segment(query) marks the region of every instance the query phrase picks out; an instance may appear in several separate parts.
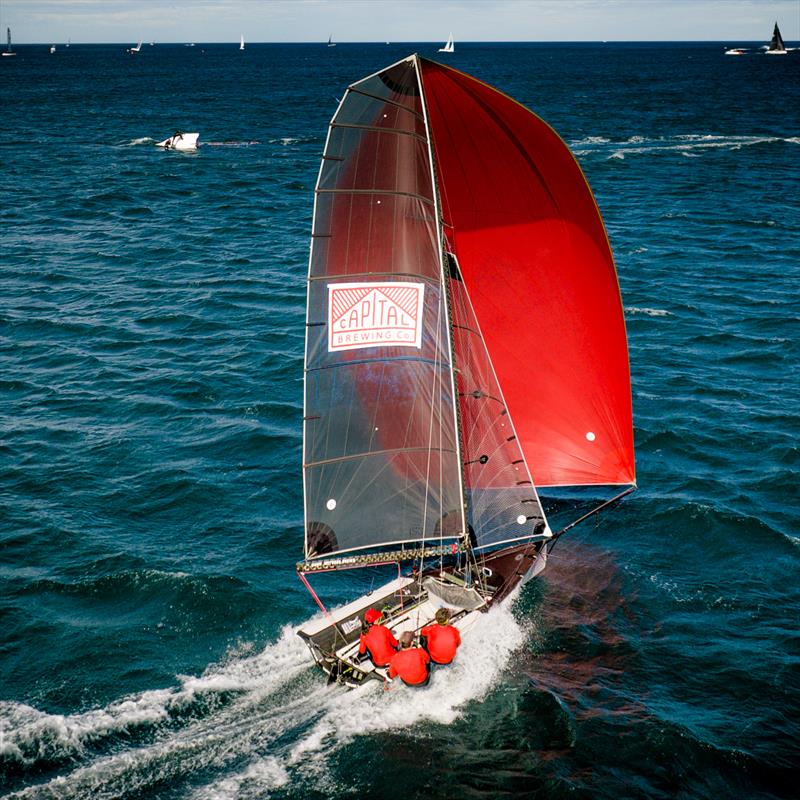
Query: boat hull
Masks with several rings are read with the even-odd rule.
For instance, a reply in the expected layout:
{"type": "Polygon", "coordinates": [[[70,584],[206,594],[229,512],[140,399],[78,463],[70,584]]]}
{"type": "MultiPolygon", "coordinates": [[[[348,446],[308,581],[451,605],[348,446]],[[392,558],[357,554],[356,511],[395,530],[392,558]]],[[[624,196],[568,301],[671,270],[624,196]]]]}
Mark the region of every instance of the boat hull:
{"type": "Polygon", "coordinates": [[[176,134],[162,141],[155,143],[155,147],[160,147],[167,150],[188,151],[196,150],[198,146],[199,133],[183,133],[179,135],[176,134]]]}
{"type": "Polygon", "coordinates": [[[535,545],[527,544],[505,548],[483,556],[481,560],[481,586],[466,587],[460,578],[447,570],[443,574],[438,571],[397,578],[372,592],[304,626],[297,633],[308,645],[315,662],[331,681],[353,688],[371,680],[386,681],[386,668],[376,667],[367,656],[358,653],[362,621],[367,610],[374,609],[382,612],[384,621],[397,639],[405,630],[418,634],[421,629],[434,621],[436,611],[444,605],[451,610],[451,624],[458,628],[464,638],[482,613],[508,597],[514,589],[539,574],[546,566],[546,547],[540,542],[535,545]]]}

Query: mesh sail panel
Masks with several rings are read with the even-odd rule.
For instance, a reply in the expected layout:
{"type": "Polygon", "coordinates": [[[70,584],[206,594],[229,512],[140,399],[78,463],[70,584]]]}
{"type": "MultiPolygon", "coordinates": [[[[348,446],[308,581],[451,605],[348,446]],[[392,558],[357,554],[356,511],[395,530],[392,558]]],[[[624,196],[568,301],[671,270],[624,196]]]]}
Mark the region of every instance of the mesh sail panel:
{"type": "Polygon", "coordinates": [[[544,532],[546,525],[545,518],[488,353],[454,257],[450,256],[450,286],[462,432],[465,488],[468,502],[468,519],[478,548],[527,538],[544,532]]]}
{"type": "Polygon", "coordinates": [[[437,224],[428,147],[414,61],[406,61],[351,86],[332,121],[318,181],[309,275],[306,351],[304,466],[307,558],[379,546],[461,535],[461,524],[454,524],[463,502],[446,315],[437,240],[437,224]]]}

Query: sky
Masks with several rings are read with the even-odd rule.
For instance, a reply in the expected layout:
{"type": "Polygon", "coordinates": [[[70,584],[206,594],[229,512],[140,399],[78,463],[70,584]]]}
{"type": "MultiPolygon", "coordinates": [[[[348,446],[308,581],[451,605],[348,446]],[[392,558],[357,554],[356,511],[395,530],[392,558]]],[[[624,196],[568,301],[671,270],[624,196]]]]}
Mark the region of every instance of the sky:
{"type": "Polygon", "coordinates": [[[785,41],[800,39],[800,0],[0,0],[0,26],[11,26],[16,44],[64,42],[70,37],[73,43],[156,41],[161,42],[216,42],[237,41],[242,33],[248,42],[320,42],[332,35],[337,42],[391,41],[444,41],[451,31],[457,41],[636,41],[711,40],[731,43],[769,40],[774,22],[778,21],[785,41]]]}

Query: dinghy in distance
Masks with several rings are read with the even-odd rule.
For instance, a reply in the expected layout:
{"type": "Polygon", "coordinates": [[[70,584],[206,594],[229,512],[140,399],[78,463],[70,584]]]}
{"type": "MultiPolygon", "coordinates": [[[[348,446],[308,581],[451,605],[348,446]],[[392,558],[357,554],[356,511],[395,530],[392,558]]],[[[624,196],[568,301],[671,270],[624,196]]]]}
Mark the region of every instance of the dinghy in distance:
{"type": "Polygon", "coordinates": [[[418,634],[444,606],[464,639],[473,634],[479,617],[545,568],[550,549],[560,535],[635,489],[631,386],[623,309],[614,261],[600,214],[582,171],[566,144],[543,120],[502,92],[450,66],[412,55],[349,86],[330,123],[315,192],[308,277],[303,421],[304,557],[295,570],[323,613],[297,631],[328,678],[350,687],[385,678],[385,671],[357,652],[366,611],[374,608],[397,639],[405,630],[418,634]],[[593,509],[552,531],[536,487],[591,487],[593,509]],[[340,570],[352,575],[353,601],[329,612],[310,581],[340,570]],[[377,588],[365,595],[358,570],[373,569],[377,588]]]}
{"type": "Polygon", "coordinates": [[[198,149],[198,143],[199,133],[185,133],[178,131],[172,136],[162,141],[155,143],[155,146],[166,150],[187,151],[192,151],[198,149]]]}
{"type": "Polygon", "coordinates": [[[724,54],[730,56],[741,56],[747,54],[747,50],[743,48],[733,48],[726,50],[724,54]]]}

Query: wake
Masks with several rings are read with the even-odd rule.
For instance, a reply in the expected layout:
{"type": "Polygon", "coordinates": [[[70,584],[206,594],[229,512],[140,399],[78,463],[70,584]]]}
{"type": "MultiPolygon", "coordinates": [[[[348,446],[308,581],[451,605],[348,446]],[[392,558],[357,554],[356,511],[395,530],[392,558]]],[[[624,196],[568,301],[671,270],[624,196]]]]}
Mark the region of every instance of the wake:
{"type": "Polygon", "coordinates": [[[86,800],[98,797],[132,798],[160,785],[169,784],[171,792],[198,800],[263,797],[265,792],[290,783],[323,782],[327,757],[355,737],[395,729],[405,729],[426,720],[449,725],[469,702],[483,697],[497,679],[512,654],[527,638],[506,603],[482,616],[465,639],[454,665],[436,670],[427,689],[412,690],[396,683],[387,691],[375,681],[353,690],[327,685],[293,626],[284,628],[279,638],[256,655],[209,667],[201,677],[181,677],[179,686],[123,698],[103,708],[76,715],[48,715],[22,704],[0,703],[0,759],[29,768],[61,758],[84,762],[40,784],[28,786],[5,796],[9,800],[86,800]],[[150,742],[137,746],[119,742],[121,737],[149,727],[156,731],[150,742]],[[118,748],[113,754],[93,755],[90,749],[106,741],[118,748]]]}

